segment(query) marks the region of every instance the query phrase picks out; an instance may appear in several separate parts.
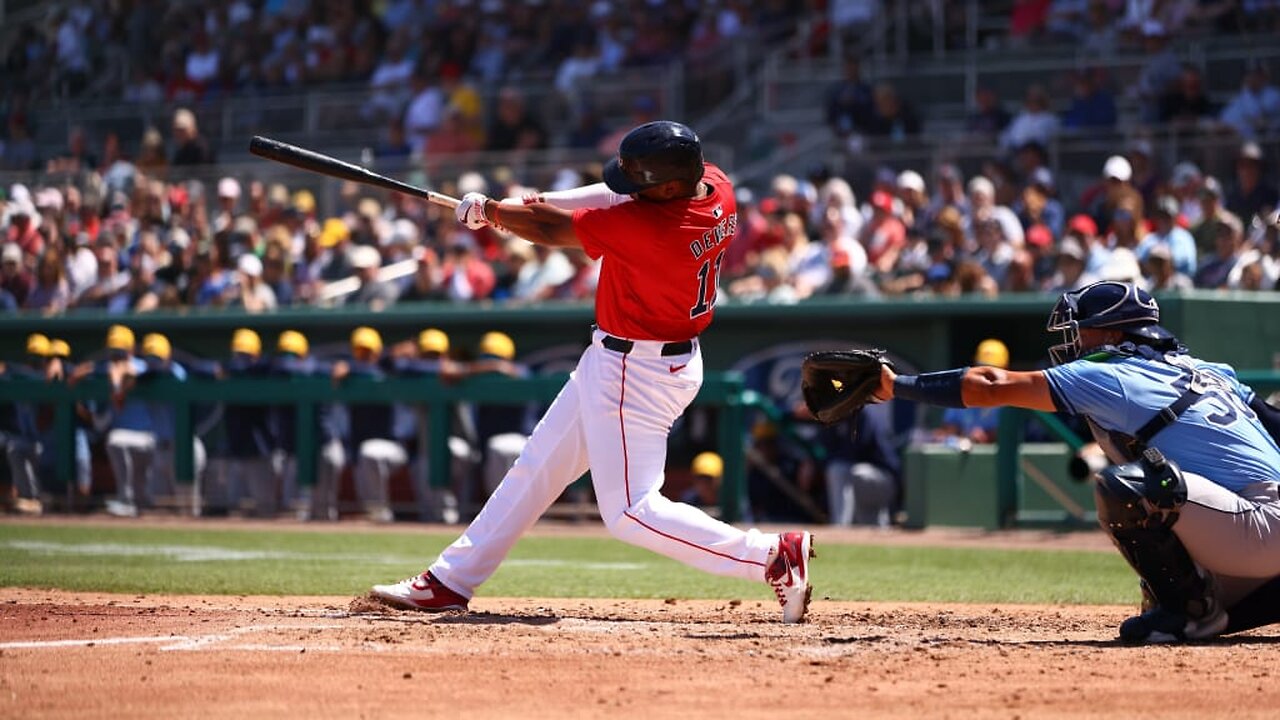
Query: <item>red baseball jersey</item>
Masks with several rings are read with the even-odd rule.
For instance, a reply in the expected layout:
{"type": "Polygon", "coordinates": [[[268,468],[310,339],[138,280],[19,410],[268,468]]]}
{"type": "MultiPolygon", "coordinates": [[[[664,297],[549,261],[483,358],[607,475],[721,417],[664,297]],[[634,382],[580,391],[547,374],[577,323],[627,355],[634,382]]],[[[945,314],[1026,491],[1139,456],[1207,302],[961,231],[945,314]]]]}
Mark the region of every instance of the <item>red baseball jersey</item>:
{"type": "Polygon", "coordinates": [[[641,340],[683,341],[699,335],[712,320],[723,253],[736,234],[738,222],[733,184],[717,166],[706,162],[703,180],[712,189],[705,198],[652,202],[640,199],[603,209],[578,209],[573,216],[574,229],[587,254],[594,259],[603,258],[596,296],[596,319],[599,327],[613,336],[641,340]]]}

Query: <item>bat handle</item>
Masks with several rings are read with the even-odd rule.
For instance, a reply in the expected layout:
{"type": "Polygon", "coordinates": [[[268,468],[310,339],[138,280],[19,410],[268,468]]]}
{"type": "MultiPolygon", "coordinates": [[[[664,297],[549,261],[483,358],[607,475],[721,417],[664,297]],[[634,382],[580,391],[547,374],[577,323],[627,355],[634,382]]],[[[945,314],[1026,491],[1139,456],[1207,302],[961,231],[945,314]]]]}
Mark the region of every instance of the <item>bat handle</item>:
{"type": "Polygon", "coordinates": [[[458,198],[453,197],[432,191],[427,191],[425,198],[428,202],[455,210],[461,202],[458,198]]]}

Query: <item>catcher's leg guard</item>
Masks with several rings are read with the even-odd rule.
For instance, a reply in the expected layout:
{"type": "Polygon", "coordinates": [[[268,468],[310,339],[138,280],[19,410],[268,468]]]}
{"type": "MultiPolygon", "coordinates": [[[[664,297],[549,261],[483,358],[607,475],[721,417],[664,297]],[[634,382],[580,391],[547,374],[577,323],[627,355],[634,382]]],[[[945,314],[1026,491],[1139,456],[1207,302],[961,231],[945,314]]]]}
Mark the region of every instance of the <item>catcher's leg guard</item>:
{"type": "Polygon", "coordinates": [[[1187,498],[1187,488],[1179,468],[1156,450],[1150,448],[1138,462],[1108,467],[1100,472],[1095,491],[1099,521],[1125,558],[1138,574],[1158,606],[1191,619],[1201,618],[1217,610],[1208,581],[1200,573],[1184,547],[1172,529],[1187,498]]]}

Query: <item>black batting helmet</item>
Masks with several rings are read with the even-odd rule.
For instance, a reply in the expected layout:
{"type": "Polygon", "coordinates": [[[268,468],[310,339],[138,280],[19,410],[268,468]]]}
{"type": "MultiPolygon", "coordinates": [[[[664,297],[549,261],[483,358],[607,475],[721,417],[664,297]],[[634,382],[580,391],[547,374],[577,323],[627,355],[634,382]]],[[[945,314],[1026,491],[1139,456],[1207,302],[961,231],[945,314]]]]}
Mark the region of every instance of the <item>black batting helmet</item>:
{"type": "Polygon", "coordinates": [[[680,123],[669,121],[654,121],[639,126],[630,131],[622,140],[616,157],[606,164],[603,174],[604,181],[611,190],[620,194],[631,194],[674,180],[697,182],[703,175],[703,159],[700,141],[692,129],[680,123]]]}

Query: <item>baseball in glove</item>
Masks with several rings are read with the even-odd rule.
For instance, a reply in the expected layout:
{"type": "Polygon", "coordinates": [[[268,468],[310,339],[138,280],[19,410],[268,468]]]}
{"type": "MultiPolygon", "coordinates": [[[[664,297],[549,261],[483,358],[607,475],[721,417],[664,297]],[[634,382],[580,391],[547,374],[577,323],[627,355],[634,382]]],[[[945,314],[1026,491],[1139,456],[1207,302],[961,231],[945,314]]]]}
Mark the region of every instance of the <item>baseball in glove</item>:
{"type": "Polygon", "coordinates": [[[853,349],[834,351],[820,351],[809,354],[802,363],[802,393],[808,409],[822,423],[833,424],[857,414],[866,404],[882,402],[872,394],[880,387],[883,365],[892,366],[881,349],[853,349]]]}

